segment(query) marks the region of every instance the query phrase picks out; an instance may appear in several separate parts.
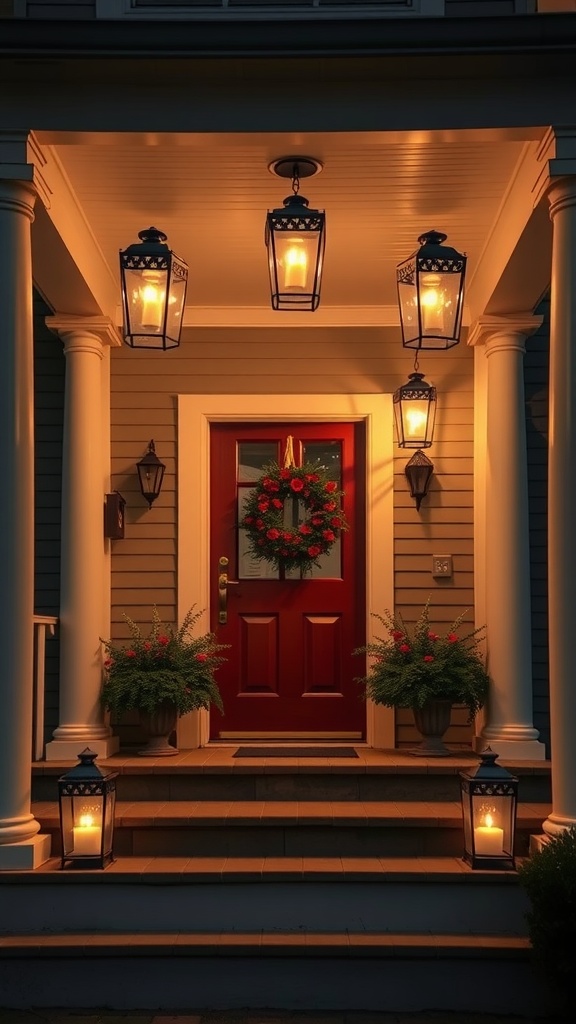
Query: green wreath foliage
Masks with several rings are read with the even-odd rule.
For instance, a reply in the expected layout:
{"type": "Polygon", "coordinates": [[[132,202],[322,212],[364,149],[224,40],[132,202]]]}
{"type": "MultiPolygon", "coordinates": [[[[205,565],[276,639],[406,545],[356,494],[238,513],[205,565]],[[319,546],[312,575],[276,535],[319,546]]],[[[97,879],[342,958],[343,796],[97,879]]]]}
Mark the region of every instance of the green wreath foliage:
{"type": "Polygon", "coordinates": [[[316,465],[308,464],[298,467],[281,468],[277,463],[269,463],[248,496],[240,525],[246,532],[251,555],[258,560],[264,560],[285,571],[296,568],[306,573],[319,564],[319,558],[329,551],[347,525],[341,504],[344,493],[335,481],[330,479],[324,469],[316,465]],[[289,500],[293,504],[294,516],[288,517],[299,521],[290,526],[286,521],[286,504],[289,500]],[[302,521],[298,511],[303,508],[307,516],[302,521]]]}

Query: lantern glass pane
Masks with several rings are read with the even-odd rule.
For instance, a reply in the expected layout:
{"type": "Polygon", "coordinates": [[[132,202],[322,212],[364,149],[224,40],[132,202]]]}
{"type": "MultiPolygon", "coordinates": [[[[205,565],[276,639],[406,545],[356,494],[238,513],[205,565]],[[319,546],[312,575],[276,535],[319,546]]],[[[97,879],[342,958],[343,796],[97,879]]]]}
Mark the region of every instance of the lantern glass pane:
{"type": "Polygon", "coordinates": [[[125,335],[130,336],[142,345],[149,343],[151,347],[157,347],[158,339],[163,334],[168,271],[161,269],[125,269],[125,335]]]}
{"type": "Polygon", "coordinates": [[[276,258],[278,269],[279,290],[286,300],[300,301],[303,295],[309,294],[314,291],[318,245],[320,237],[319,233],[313,232],[300,233],[287,231],[276,235],[276,258]]]}
{"type": "Polygon", "coordinates": [[[61,799],[62,817],[62,835],[64,856],[73,858],[86,856],[93,857],[100,857],[102,849],[103,827],[103,813],[104,799],[103,795],[84,794],[82,795],[63,795],[61,799]]]}
{"type": "Polygon", "coordinates": [[[420,329],[420,325],[418,313],[417,292],[413,278],[409,277],[398,281],[398,292],[400,312],[403,337],[403,343],[405,347],[419,347],[420,329]]]}
{"type": "Polygon", "coordinates": [[[185,276],[181,276],[173,273],[171,280],[167,313],[166,332],[166,348],[178,346],[183,319],[187,281],[185,276]]]}
{"type": "Polygon", "coordinates": [[[502,857],[512,855],[514,807],[514,797],[481,792],[472,794],[472,813],[474,836],[474,851],[476,856],[502,857]]]}
{"type": "Polygon", "coordinates": [[[419,303],[421,310],[422,338],[421,348],[438,347],[433,342],[444,340],[457,339],[456,322],[459,306],[459,294],[461,279],[460,273],[441,272],[426,272],[420,274],[418,279],[419,291],[419,303]]]}
{"type": "Polygon", "coordinates": [[[430,403],[425,399],[419,399],[415,400],[407,400],[402,402],[403,432],[404,438],[409,446],[422,447],[426,441],[428,436],[428,423],[430,403]]]}
{"type": "Polygon", "coordinates": [[[104,810],[103,833],[103,844],[102,848],[104,857],[111,854],[112,850],[114,826],[115,804],[116,793],[115,788],[107,793],[107,798],[104,810]]]}

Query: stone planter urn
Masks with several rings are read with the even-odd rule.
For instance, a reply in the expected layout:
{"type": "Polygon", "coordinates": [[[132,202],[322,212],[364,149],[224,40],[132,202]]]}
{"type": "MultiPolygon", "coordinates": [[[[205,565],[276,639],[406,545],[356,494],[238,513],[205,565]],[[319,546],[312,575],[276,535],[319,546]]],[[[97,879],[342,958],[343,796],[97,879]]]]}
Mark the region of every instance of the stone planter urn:
{"type": "Polygon", "coordinates": [[[173,756],[179,752],[176,746],[170,743],[170,737],[175,729],[178,715],[176,707],[169,703],[160,705],[153,714],[141,710],[139,714],[141,724],[147,738],[146,746],[138,752],[142,756],[154,757],[173,756]]]}
{"type": "Polygon", "coordinates": [[[426,757],[435,757],[450,756],[451,752],[443,742],[443,738],[450,724],[451,717],[452,701],[448,700],[430,700],[421,708],[413,708],[413,712],[416,726],[422,737],[420,745],[410,751],[411,755],[426,757]]]}

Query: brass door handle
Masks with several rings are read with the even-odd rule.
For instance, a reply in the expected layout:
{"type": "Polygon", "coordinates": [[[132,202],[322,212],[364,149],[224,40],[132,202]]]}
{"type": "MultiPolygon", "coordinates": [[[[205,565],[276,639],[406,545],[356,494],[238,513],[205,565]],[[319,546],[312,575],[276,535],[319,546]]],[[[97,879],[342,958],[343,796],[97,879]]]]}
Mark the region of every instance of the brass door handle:
{"type": "Polygon", "coordinates": [[[227,624],[227,604],[228,586],[233,585],[238,585],[239,581],[229,580],[227,572],[229,561],[224,555],[219,560],[218,567],[219,571],[218,576],[218,605],[219,609],[218,616],[218,620],[219,624],[227,624]]]}

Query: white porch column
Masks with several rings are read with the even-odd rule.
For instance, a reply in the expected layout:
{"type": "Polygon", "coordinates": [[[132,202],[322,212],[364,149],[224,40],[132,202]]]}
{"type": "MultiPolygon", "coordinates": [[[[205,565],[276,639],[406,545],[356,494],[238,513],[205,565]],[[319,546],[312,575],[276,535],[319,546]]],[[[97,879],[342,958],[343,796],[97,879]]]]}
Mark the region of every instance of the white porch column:
{"type": "Polygon", "coordinates": [[[60,646],[60,722],[46,748],[46,760],[74,759],[86,745],[104,758],[118,750],[119,742],[105,723],[99,699],[102,681],[101,638],[108,627],[104,612],[109,591],[103,521],[104,494],[108,488],[104,447],[106,410],[102,409],[102,374],[104,347],[106,343],[118,344],[117,331],[106,317],[80,318],[69,316],[47,317],[46,323],[63,339],[66,364],[62,483],[60,646]]]}
{"type": "Polygon", "coordinates": [[[573,137],[571,159],[550,161],[550,174],[571,170],[572,174],[554,179],[548,193],[553,231],[551,296],[549,451],[548,536],[549,648],[553,810],[543,825],[545,833],[556,834],[576,824],[576,683],[575,660],[576,617],[576,242],[576,138],[573,137]]]}
{"type": "Polygon", "coordinates": [[[523,365],[526,338],[541,326],[542,319],[527,313],[510,316],[486,316],[479,319],[470,332],[469,344],[484,344],[487,362],[486,519],[485,579],[488,668],[491,680],[486,724],[477,742],[478,747],[489,745],[504,758],[545,760],[545,745],[538,741],[539,732],[533,726],[532,689],[530,575],[527,467],[523,365]]]}
{"type": "Polygon", "coordinates": [[[2,341],[0,359],[0,430],[4,469],[3,492],[0,508],[0,590],[2,597],[2,614],[0,618],[0,648],[2,655],[0,666],[0,869],[35,868],[50,856],[50,836],[38,834],[40,826],[31,813],[31,770],[33,667],[34,557],[34,433],[33,410],[33,343],[31,233],[36,193],[33,183],[33,167],[26,162],[26,137],[23,133],[20,139],[0,140],[0,304],[2,322],[2,341]]]}

